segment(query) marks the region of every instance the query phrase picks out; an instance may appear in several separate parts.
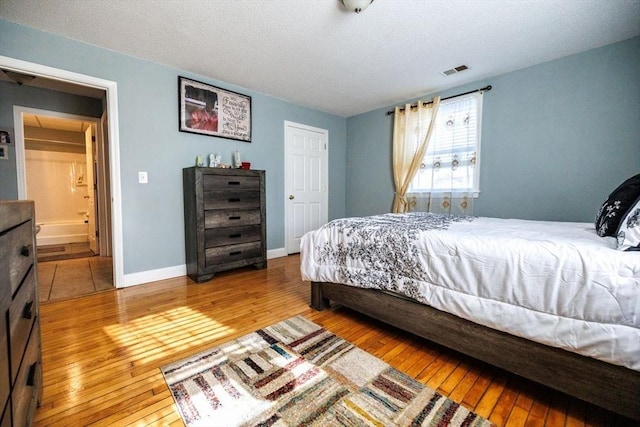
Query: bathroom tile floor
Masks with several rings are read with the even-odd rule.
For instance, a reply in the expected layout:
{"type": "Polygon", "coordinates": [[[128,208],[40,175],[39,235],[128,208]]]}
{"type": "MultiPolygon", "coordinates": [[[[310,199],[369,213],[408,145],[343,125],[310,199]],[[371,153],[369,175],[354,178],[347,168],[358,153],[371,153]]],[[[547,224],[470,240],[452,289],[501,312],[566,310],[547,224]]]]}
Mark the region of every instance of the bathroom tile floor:
{"type": "Polygon", "coordinates": [[[84,258],[39,262],[37,265],[39,293],[39,302],[45,302],[74,298],[114,288],[113,287],[112,257],[93,256],[84,258]]]}
{"type": "Polygon", "coordinates": [[[70,243],[54,245],[37,246],[37,257],[39,262],[63,260],[66,259],[72,259],[91,256],[95,255],[93,251],[89,248],[89,242],[83,242],[79,243],[70,243]]]}

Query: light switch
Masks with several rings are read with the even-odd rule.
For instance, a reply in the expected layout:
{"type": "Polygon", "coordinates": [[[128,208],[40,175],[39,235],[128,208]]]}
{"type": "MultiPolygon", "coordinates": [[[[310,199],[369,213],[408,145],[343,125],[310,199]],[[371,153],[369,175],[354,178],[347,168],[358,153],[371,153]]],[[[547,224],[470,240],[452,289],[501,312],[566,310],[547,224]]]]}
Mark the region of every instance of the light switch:
{"type": "Polygon", "coordinates": [[[138,174],[139,183],[144,184],[148,183],[148,176],[146,171],[139,171],[138,174]]]}

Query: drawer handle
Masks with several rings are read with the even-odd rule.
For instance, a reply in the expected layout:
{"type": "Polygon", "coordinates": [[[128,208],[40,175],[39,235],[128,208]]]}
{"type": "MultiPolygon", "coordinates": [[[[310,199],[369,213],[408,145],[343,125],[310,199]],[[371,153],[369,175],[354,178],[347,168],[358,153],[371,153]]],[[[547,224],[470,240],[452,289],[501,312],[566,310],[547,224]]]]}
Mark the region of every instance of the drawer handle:
{"type": "Polygon", "coordinates": [[[231,220],[240,220],[241,218],[241,216],[229,216],[228,219],[231,220]]]}
{"type": "Polygon", "coordinates": [[[36,386],[36,378],[37,368],[38,362],[34,362],[36,363],[31,364],[29,368],[27,379],[27,386],[36,386]]]}
{"type": "Polygon", "coordinates": [[[239,255],[243,252],[241,251],[233,251],[235,252],[232,252],[228,255],[232,256],[239,255]]]}
{"type": "Polygon", "coordinates": [[[24,307],[23,306],[22,317],[25,319],[32,319],[33,315],[32,309],[33,307],[34,301],[29,301],[31,302],[26,303],[24,307]]]}
{"type": "Polygon", "coordinates": [[[232,203],[239,202],[242,200],[239,198],[230,198],[229,197],[228,202],[232,203]]]}
{"type": "Polygon", "coordinates": [[[238,181],[228,181],[228,185],[240,185],[240,182],[238,181]]]}
{"type": "Polygon", "coordinates": [[[25,257],[30,257],[32,250],[32,245],[28,245],[22,247],[20,254],[25,257]]]}
{"type": "Polygon", "coordinates": [[[243,235],[240,233],[235,234],[229,235],[229,238],[239,238],[243,235]]]}

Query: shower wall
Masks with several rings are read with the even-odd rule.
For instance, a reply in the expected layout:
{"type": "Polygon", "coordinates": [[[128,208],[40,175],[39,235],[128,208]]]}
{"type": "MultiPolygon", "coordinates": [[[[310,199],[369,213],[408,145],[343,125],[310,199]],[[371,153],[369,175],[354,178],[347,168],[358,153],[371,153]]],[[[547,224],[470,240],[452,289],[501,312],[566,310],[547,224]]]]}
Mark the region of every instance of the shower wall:
{"type": "Polygon", "coordinates": [[[87,218],[88,201],[86,197],[90,188],[86,179],[86,170],[87,166],[83,133],[55,131],[25,127],[25,159],[28,199],[35,201],[36,213],[36,223],[43,229],[42,236],[37,236],[39,240],[38,244],[68,243],[87,240],[86,232],[79,236],[77,230],[87,229],[82,226],[87,218]],[[51,230],[63,230],[58,232],[51,236],[51,230]],[[65,231],[66,227],[77,231],[65,231]]]}

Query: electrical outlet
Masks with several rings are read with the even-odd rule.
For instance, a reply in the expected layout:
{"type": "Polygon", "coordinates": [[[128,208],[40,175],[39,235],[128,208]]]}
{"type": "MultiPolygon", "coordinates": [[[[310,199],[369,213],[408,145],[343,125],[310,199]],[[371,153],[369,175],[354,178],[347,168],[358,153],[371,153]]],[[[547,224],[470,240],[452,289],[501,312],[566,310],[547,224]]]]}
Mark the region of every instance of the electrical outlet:
{"type": "Polygon", "coordinates": [[[138,173],[138,177],[139,183],[144,184],[148,183],[148,176],[146,171],[139,171],[138,173]]]}

